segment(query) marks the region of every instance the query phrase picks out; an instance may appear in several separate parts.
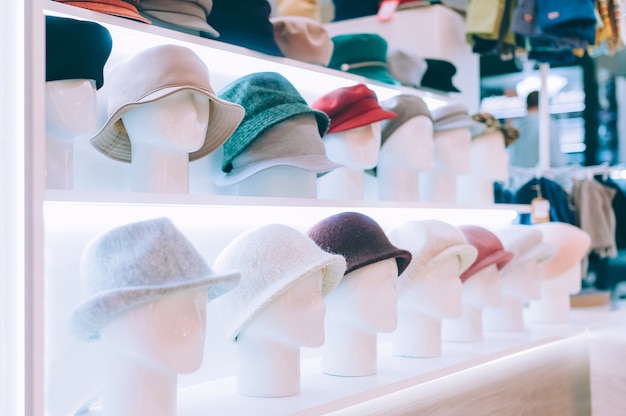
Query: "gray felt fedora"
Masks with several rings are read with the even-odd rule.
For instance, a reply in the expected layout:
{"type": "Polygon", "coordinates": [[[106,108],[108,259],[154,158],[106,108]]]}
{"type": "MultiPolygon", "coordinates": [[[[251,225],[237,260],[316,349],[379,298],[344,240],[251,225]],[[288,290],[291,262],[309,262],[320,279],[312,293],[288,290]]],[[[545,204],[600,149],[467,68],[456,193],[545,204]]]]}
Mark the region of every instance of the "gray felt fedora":
{"type": "Polygon", "coordinates": [[[207,301],[211,301],[234,288],[239,283],[240,273],[236,271],[219,274],[214,272],[194,246],[175,226],[170,219],[164,217],[127,224],[102,233],[91,240],[84,250],[81,258],[80,269],[81,280],[87,296],[74,310],[71,323],[74,331],[81,339],[94,340],[99,338],[100,329],[112,320],[135,307],[145,304],[169,295],[200,288],[207,288],[207,301]]]}

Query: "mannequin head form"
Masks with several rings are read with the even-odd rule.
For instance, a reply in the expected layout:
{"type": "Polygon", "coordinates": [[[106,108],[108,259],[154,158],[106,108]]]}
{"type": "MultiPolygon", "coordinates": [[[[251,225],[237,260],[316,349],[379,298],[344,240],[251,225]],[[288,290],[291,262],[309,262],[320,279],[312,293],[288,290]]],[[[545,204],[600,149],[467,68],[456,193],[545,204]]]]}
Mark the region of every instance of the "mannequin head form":
{"type": "Polygon", "coordinates": [[[462,128],[457,128],[436,132],[434,136],[435,150],[435,169],[454,174],[470,173],[471,168],[470,157],[467,156],[471,154],[471,133],[469,128],[464,127],[462,128]]]}
{"type": "Polygon", "coordinates": [[[328,310],[326,317],[327,326],[339,324],[345,326],[359,329],[360,331],[372,333],[393,331],[397,323],[396,303],[397,299],[396,282],[398,274],[396,259],[390,258],[360,268],[346,274],[335,290],[328,295],[326,299],[328,310]]]}
{"type": "Polygon", "coordinates": [[[96,129],[96,86],[94,80],[80,79],[70,80],[46,81],[46,130],[48,134],[60,139],[71,140],[77,138],[85,138],[91,135],[96,129]]]}
{"type": "Polygon", "coordinates": [[[428,171],[432,169],[434,165],[434,154],[433,127],[432,120],[425,116],[418,116],[410,119],[404,123],[392,133],[382,145],[380,152],[378,164],[378,169],[394,168],[415,171],[428,171]]]}
{"type": "Polygon", "coordinates": [[[190,373],[197,370],[201,365],[205,338],[206,306],[206,288],[168,296],[133,309],[112,321],[101,330],[101,338],[106,349],[115,360],[134,362],[139,367],[148,367],[157,372],[172,375],[190,373]]]}
{"type": "Polygon", "coordinates": [[[540,264],[536,261],[528,261],[523,263],[511,265],[513,267],[505,267],[501,272],[502,277],[501,281],[502,287],[502,294],[506,297],[510,297],[517,298],[521,300],[540,299],[541,293],[542,275],[540,271],[540,264]]]}
{"type": "Polygon", "coordinates": [[[573,294],[579,293],[582,288],[582,268],[580,264],[576,264],[558,276],[543,280],[543,291],[573,294]]]}
{"type": "Polygon", "coordinates": [[[477,272],[463,283],[463,304],[479,309],[486,307],[498,307],[501,303],[501,280],[497,264],[493,264],[477,272]]]}
{"type": "Polygon", "coordinates": [[[436,266],[414,280],[414,282],[399,294],[398,305],[400,310],[406,309],[411,310],[440,319],[445,318],[457,318],[461,315],[461,311],[463,288],[463,284],[459,278],[460,263],[458,256],[453,256],[439,262],[436,266]]]}
{"type": "Polygon", "coordinates": [[[367,125],[335,133],[327,134],[323,139],[328,158],[335,162],[342,164],[348,168],[365,170],[372,168],[376,165],[380,151],[381,135],[381,129],[380,122],[376,122],[367,125]]]}
{"type": "Polygon", "coordinates": [[[504,181],[508,180],[508,164],[509,158],[505,146],[504,137],[500,131],[493,131],[474,138],[471,143],[471,174],[495,181],[504,181]]]}
{"type": "Polygon", "coordinates": [[[324,328],[323,324],[326,307],[321,293],[323,277],[322,270],[315,270],[309,274],[301,278],[289,286],[289,289],[277,296],[274,300],[255,316],[255,318],[244,327],[237,337],[237,344],[249,342],[255,343],[266,342],[281,344],[292,348],[309,347],[320,347],[324,341],[324,328]]]}
{"type": "Polygon", "coordinates": [[[159,100],[138,106],[128,111],[122,118],[123,122],[132,144],[133,160],[138,153],[157,150],[174,154],[184,154],[187,158],[189,153],[199,149],[204,142],[209,122],[210,101],[205,95],[186,90],[177,92],[159,100]]]}

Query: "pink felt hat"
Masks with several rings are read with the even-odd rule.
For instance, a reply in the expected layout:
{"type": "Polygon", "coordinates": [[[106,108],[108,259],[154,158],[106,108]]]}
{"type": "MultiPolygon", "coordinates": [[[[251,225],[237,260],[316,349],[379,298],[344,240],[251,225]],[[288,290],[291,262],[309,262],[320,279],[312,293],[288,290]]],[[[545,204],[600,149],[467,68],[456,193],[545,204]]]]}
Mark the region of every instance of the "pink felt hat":
{"type": "Polygon", "coordinates": [[[498,270],[502,269],[513,257],[513,253],[505,250],[499,238],[492,232],[480,226],[468,225],[464,225],[458,227],[465,236],[469,244],[473,245],[478,251],[478,255],[475,261],[466,271],[461,274],[460,278],[464,282],[471,277],[480,271],[494,264],[497,266],[498,270]]]}
{"type": "Polygon", "coordinates": [[[544,278],[549,279],[557,277],[569,270],[582,260],[585,255],[589,252],[591,241],[589,234],[580,228],[567,223],[557,222],[549,222],[531,225],[542,232],[544,242],[551,242],[557,245],[557,250],[556,254],[552,259],[545,263],[544,269],[544,278]]]}

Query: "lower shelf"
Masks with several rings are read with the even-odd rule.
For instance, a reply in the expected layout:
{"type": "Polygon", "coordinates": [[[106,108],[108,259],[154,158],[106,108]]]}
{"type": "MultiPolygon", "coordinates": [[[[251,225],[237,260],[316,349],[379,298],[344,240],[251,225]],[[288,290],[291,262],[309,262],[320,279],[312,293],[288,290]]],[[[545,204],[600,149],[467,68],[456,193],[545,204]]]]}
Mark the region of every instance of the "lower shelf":
{"type": "Polygon", "coordinates": [[[392,356],[390,342],[380,342],[378,353],[378,375],[366,377],[338,377],[321,374],[319,358],[302,361],[301,395],[285,398],[256,398],[246,397],[236,394],[236,378],[226,378],[181,389],[179,393],[179,416],[215,414],[244,415],[319,415],[434,414],[445,410],[445,414],[481,415],[510,414],[513,405],[516,414],[589,414],[591,406],[589,381],[588,342],[585,330],[574,327],[532,329],[522,334],[486,334],[483,342],[469,343],[444,343],[441,358],[405,358],[392,356]]]}

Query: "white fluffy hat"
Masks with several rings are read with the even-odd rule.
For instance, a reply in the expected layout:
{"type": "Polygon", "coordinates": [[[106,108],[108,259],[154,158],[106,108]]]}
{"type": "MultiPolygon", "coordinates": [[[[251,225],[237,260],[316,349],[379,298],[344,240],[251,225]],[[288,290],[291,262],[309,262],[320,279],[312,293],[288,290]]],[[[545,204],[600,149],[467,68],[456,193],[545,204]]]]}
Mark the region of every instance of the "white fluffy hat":
{"type": "Polygon", "coordinates": [[[477,258],[477,249],[472,245],[468,243],[463,233],[456,227],[448,223],[437,220],[424,220],[422,221],[410,221],[389,231],[388,236],[392,243],[411,252],[412,259],[406,270],[399,277],[398,286],[399,290],[410,285],[412,281],[422,276],[441,262],[455,256],[459,258],[459,275],[467,269],[477,258]]]}
{"type": "Polygon", "coordinates": [[[494,231],[494,234],[498,237],[506,250],[515,253],[510,262],[502,268],[502,275],[506,276],[508,270],[512,270],[520,265],[530,262],[534,262],[542,264],[553,258],[557,252],[557,244],[553,242],[544,242],[543,234],[540,230],[528,225],[511,225],[494,231]]]}
{"type": "Polygon", "coordinates": [[[345,257],[323,251],[314,241],[300,231],[282,224],[269,224],[244,232],[228,244],[218,255],[214,263],[215,269],[225,274],[236,270],[241,272],[241,280],[238,286],[226,295],[215,301],[215,305],[220,314],[225,327],[227,341],[235,342],[238,335],[248,322],[278,296],[288,290],[291,284],[317,270],[323,271],[322,293],[324,297],[333,290],[343,277],[346,267],[345,257]]]}

